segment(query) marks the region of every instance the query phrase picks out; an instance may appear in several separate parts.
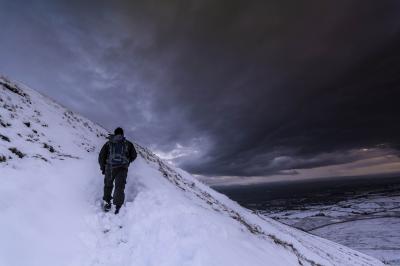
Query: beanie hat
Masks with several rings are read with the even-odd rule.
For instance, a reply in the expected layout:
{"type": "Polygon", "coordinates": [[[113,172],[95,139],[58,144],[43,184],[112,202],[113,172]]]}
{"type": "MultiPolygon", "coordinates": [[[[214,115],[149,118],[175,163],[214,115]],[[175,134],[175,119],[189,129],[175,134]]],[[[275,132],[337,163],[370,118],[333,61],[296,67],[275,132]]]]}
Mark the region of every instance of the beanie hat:
{"type": "Polygon", "coordinates": [[[124,132],[122,128],[120,127],[116,128],[114,131],[114,135],[122,135],[123,137],[124,133],[124,132]]]}

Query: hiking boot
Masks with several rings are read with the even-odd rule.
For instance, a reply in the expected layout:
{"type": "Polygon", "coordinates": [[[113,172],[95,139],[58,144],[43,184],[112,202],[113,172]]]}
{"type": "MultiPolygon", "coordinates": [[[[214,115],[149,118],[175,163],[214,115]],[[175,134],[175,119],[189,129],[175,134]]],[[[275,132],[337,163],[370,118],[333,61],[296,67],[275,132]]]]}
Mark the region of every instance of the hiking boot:
{"type": "Polygon", "coordinates": [[[116,206],[115,213],[116,214],[118,214],[121,207],[122,206],[116,206]]]}
{"type": "Polygon", "coordinates": [[[112,207],[111,202],[107,201],[104,201],[103,204],[103,210],[106,212],[108,212],[111,208],[112,207]]]}

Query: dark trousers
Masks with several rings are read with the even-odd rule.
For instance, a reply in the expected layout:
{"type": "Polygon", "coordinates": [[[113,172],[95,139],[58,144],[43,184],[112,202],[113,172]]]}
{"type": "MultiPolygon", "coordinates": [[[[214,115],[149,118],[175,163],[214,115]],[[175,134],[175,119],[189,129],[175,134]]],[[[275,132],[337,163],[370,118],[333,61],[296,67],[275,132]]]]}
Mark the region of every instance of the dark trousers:
{"type": "Polygon", "coordinates": [[[106,167],[104,182],[104,193],[103,200],[109,202],[112,198],[114,204],[118,207],[123,206],[125,196],[124,191],[127,177],[128,167],[115,167],[117,168],[106,167]],[[115,181],[115,187],[113,196],[111,196],[114,184],[115,181]]]}

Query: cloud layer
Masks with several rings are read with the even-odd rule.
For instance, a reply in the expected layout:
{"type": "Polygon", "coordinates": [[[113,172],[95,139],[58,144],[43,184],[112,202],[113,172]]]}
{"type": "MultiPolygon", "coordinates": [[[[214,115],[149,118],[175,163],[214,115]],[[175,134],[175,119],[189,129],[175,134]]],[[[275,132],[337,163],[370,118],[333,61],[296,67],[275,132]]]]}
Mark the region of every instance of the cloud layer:
{"type": "Polygon", "coordinates": [[[300,1],[210,1],[112,1],[80,2],[70,1],[36,1],[28,4],[21,1],[1,2],[2,35],[7,37],[0,44],[0,71],[25,82],[111,129],[119,125],[125,128],[129,136],[154,149],[190,172],[201,175],[242,176],[263,176],[282,173],[297,173],[291,169],[306,169],[352,162],[378,155],[367,155],[362,149],[369,148],[381,150],[379,154],[397,154],[400,132],[399,115],[400,53],[397,48],[400,44],[400,4],[395,1],[344,1],[300,1]]]}

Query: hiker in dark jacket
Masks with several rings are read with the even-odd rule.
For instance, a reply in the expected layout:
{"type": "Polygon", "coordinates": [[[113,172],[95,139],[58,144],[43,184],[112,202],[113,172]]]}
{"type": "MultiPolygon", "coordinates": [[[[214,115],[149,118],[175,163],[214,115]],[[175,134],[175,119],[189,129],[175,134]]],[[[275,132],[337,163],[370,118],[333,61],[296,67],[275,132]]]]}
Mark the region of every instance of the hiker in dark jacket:
{"type": "Polygon", "coordinates": [[[100,152],[98,160],[100,165],[100,169],[105,176],[104,181],[104,193],[103,198],[104,202],[103,207],[105,211],[109,211],[111,208],[111,199],[113,199],[113,203],[116,207],[115,214],[117,214],[124,202],[125,195],[124,192],[129,165],[137,158],[137,154],[133,144],[129,141],[125,139],[123,129],[121,128],[116,128],[113,135],[108,136],[109,141],[104,144],[100,152]],[[111,196],[114,184],[115,180],[115,187],[113,197],[111,196]]]}

